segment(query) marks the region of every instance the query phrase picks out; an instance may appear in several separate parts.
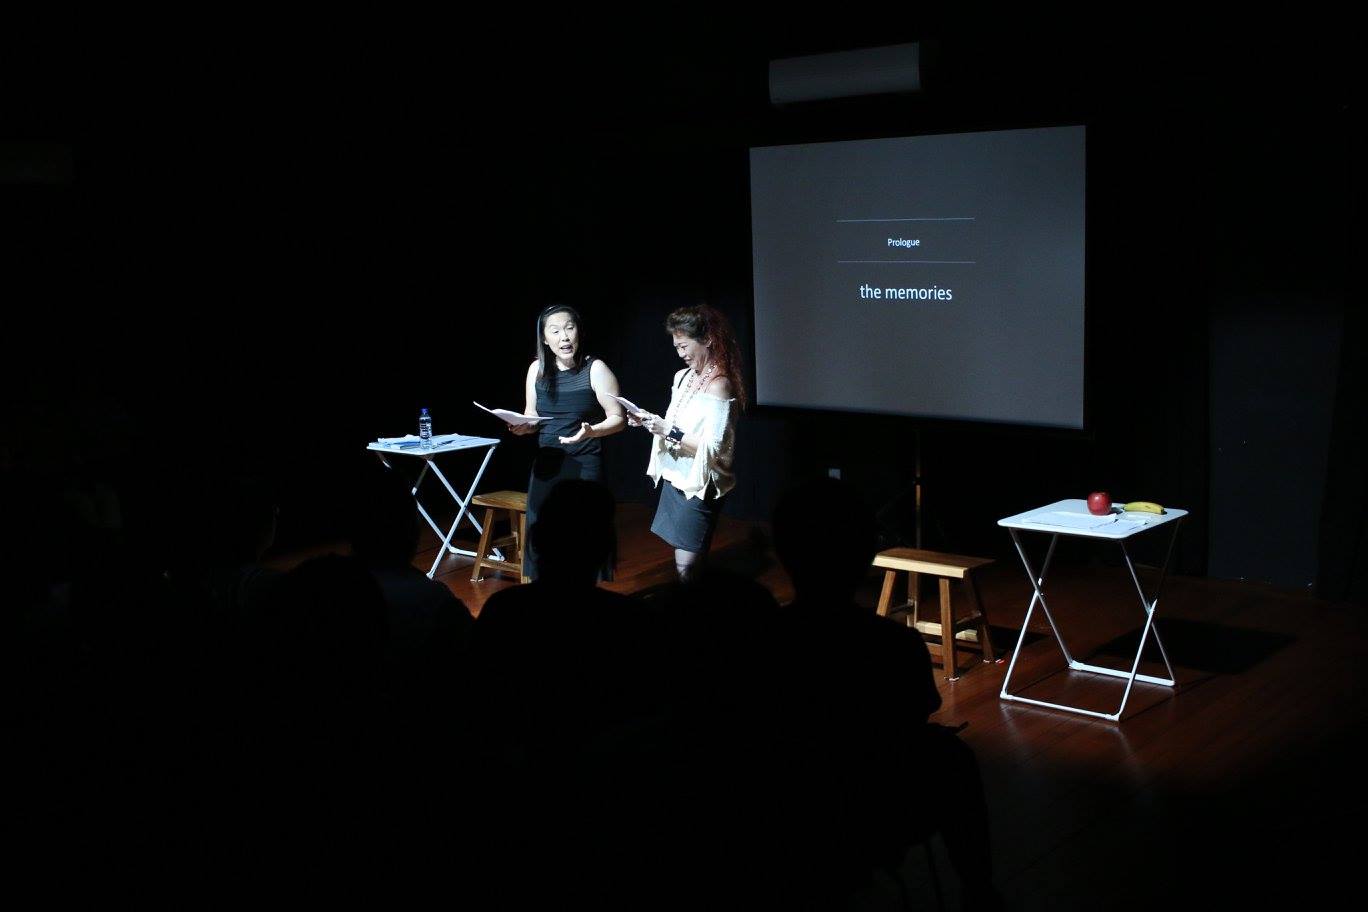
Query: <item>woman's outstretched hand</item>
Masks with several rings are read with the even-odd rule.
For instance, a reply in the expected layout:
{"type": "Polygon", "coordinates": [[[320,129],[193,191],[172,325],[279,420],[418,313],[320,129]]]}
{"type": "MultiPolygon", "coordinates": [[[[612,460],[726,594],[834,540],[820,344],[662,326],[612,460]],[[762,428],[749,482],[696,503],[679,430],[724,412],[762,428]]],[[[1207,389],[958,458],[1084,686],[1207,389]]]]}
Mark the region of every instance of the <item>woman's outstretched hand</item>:
{"type": "Polygon", "coordinates": [[[567,445],[578,443],[594,437],[593,429],[590,424],[586,422],[582,422],[577,433],[569,437],[562,436],[558,438],[560,443],[567,445]]]}

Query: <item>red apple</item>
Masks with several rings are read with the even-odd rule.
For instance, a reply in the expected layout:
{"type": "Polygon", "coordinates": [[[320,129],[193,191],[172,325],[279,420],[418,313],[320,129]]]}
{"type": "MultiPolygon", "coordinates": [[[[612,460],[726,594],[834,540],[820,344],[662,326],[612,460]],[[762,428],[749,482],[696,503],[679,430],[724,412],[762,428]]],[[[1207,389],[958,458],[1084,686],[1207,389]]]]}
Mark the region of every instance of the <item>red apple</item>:
{"type": "Polygon", "coordinates": [[[1090,513],[1097,515],[1105,515],[1110,513],[1112,508],[1112,503],[1110,495],[1105,492],[1098,491],[1090,494],[1087,499],[1087,503],[1090,513]]]}

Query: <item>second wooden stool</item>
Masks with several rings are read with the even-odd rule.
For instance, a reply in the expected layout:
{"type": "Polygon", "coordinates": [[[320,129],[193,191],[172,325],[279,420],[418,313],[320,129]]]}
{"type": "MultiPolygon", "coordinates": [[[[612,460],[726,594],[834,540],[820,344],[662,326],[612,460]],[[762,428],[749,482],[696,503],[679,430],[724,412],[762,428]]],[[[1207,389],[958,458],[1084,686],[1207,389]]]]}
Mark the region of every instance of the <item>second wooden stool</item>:
{"type": "Polygon", "coordinates": [[[522,558],[526,540],[526,525],[527,493],[519,491],[498,491],[475,496],[471,501],[471,508],[484,507],[483,530],[476,552],[471,579],[474,583],[480,581],[482,568],[488,568],[518,574],[521,582],[528,582],[529,578],[523,574],[522,558]],[[497,510],[506,512],[509,524],[509,535],[494,540],[492,533],[497,510]],[[492,549],[512,548],[512,560],[498,560],[490,556],[492,549]]]}
{"type": "Polygon", "coordinates": [[[995,662],[995,656],[985,615],[974,578],[974,570],[994,562],[991,560],[910,548],[892,548],[878,553],[873,562],[875,567],[883,568],[885,572],[877,613],[884,617],[889,613],[897,572],[908,573],[908,601],[899,607],[908,607],[907,624],[925,635],[939,637],[940,643],[929,643],[927,647],[940,654],[945,675],[948,681],[959,680],[957,649],[974,649],[980,652],[984,663],[995,662]],[[919,573],[939,577],[940,622],[920,620],[918,605],[919,573]],[[952,604],[949,585],[951,579],[961,580],[973,604],[972,612],[956,620],[952,604]]]}

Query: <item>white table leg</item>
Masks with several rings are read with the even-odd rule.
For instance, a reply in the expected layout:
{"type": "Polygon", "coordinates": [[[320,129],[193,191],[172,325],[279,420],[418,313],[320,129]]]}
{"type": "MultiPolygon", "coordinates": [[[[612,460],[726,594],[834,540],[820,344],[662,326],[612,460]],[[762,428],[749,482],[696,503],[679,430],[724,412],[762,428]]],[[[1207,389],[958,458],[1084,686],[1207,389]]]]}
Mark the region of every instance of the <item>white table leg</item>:
{"type": "MultiPolygon", "coordinates": [[[[441,560],[448,552],[454,555],[475,556],[474,552],[452,546],[451,541],[463,518],[469,520],[478,534],[483,532],[482,526],[468,507],[497,446],[497,442],[486,447],[485,456],[464,498],[454,489],[436,464],[435,459],[440,453],[414,453],[423,459],[423,465],[409,492],[414,497],[417,510],[435,534],[442,538],[442,544],[439,548],[433,563],[426,575],[432,579],[441,560]],[[418,498],[419,488],[430,470],[435,475],[458,505],[458,516],[445,533],[436,523],[418,498]]],[[[393,468],[383,453],[376,451],[377,456],[386,468],[393,468]]],[[[497,560],[504,560],[504,556],[497,548],[491,553],[497,560]]]]}
{"type": "Polygon", "coordinates": [[[420,514],[438,537],[443,536],[443,531],[435,522],[423,506],[418,497],[418,491],[429,470],[430,464],[429,460],[425,458],[421,469],[411,489],[410,493],[415,499],[416,506],[420,514]]]}
{"type": "Polygon", "coordinates": [[[1153,598],[1147,599],[1124,540],[1120,542],[1123,555],[1135,586],[1142,608],[1146,615],[1146,622],[1129,675],[1117,674],[1114,670],[1083,666],[1083,670],[1128,678],[1119,709],[1110,719],[1119,720],[1122,715],[1135,681],[1140,680],[1150,683],[1172,687],[1176,685],[1175,675],[1155,623],[1155,617],[1159,596],[1166,577],[1181,520],[1174,522],[1172,532],[1153,598]],[[1152,631],[1168,674],[1168,679],[1138,674],[1138,668],[1145,644],[1152,631]]]}
{"type": "MultiPolygon", "coordinates": [[[[468,504],[478,486],[489,463],[495,448],[491,446],[487,450],[483,461],[472,482],[464,500],[447,480],[433,460],[427,461],[433,471],[459,506],[458,514],[443,540],[442,547],[438,549],[434,562],[427,575],[432,578],[442,558],[448,550],[451,554],[475,557],[475,552],[457,548],[451,545],[451,540],[462,519],[467,517],[478,533],[483,533],[483,528],[468,509],[468,504]]],[[[503,560],[503,556],[496,548],[494,554],[498,560],[503,560]]]]}
{"type": "Polygon", "coordinates": [[[1000,693],[1001,699],[1012,700],[1019,700],[1008,692],[1012,676],[1037,602],[1041,604],[1059,646],[1064,655],[1066,662],[1072,659],[1045,602],[1043,588],[1059,537],[1057,534],[1053,535],[1039,576],[1034,571],[1026,554],[1016,530],[1009,530],[1019,556],[1022,561],[1033,587],[1033,593],[1000,693]]]}
{"type": "Polygon", "coordinates": [[[1153,598],[1146,597],[1125,542],[1119,543],[1146,618],[1145,626],[1129,672],[1085,663],[1070,656],[1045,604],[1043,593],[1044,580],[1058,535],[1053,535],[1041,576],[1037,579],[1026,556],[1015,529],[1009,530],[1032,583],[1034,592],[1000,696],[1004,700],[1071,712],[1110,721],[1120,721],[1135,681],[1171,687],[1177,686],[1173,669],[1154,622],[1160,593],[1170,565],[1181,517],[1175,522],[1153,598]],[[1039,599],[1070,669],[1123,679],[1127,682],[1116,713],[1105,713],[1012,695],[1008,691],[1011,674],[1022,646],[1033,608],[1039,599]],[[1144,647],[1152,631],[1161,653],[1169,678],[1138,674],[1138,668],[1144,647]]]}

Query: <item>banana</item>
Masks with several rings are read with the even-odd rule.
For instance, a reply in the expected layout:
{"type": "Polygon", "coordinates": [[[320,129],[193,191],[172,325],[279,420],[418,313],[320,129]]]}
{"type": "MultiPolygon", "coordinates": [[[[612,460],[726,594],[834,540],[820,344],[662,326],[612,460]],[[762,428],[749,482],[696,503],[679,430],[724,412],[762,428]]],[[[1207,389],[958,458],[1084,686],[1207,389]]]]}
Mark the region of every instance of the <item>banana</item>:
{"type": "Polygon", "coordinates": [[[1124,512],[1141,512],[1158,514],[1162,514],[1165,512],[1161,505],[1152,502],[1144,501],[1133,501],[1125,504],[1123,508],[1124,512]]]}

